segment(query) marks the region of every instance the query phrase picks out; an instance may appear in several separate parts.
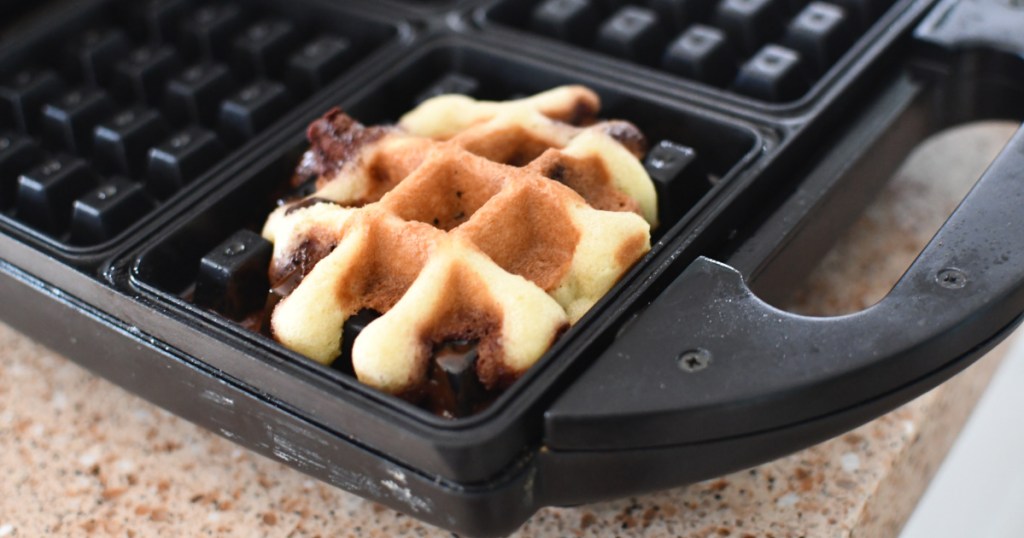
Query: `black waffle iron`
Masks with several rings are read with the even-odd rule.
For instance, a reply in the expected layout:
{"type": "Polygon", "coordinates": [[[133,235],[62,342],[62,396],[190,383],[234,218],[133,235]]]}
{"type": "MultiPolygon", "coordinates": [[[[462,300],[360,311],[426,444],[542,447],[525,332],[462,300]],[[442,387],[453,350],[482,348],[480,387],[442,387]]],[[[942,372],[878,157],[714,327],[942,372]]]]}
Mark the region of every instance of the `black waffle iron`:
{"type": "Polygon", "coordinates": [[[1009,333],[1024,308],[1024,133],[1017,134],[887,297],[868,310],[837,318],[805,318],[769,306],[794,287],[915,144],[940,129],[974,119],[1024,119],[1024,5],[1018,0],[495,0],[448,2],[265,0],[246,2],[86,0],[8,6],[0,34],[0,295],[3,321],[133,392],[222,436],[324,481],[458,533],[483,536],[509,533],[541,506],[584,503],[685,484],[769,460],[836,435],[906,402],[961,370],[1009,333]],[[195,303],[208,264],[227,298],[266,249],[249,243],[304,150],[307,123],[336,104],[367,124],[393,121],[427,95],[455,91],[498,100],[570,83],[587,84],[604,99],[603,116],[636,122],[653,144],[645,164],[659,186],[662,224],[650,253],[525,376],[482,412],[452,421],[363,386],[344,370],[320,366],[245,328],[216,310],[195,303]]]}

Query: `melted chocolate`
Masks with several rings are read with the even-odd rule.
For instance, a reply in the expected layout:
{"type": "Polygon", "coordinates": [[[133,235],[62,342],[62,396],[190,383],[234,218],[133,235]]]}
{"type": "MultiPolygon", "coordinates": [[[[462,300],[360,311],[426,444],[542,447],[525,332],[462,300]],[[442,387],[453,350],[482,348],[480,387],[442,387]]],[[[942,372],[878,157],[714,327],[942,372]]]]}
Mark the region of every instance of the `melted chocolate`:
{"type": "Polygon", "coordinates": [[[624,121],[612,121],[607,123],[605,131],[608,135],[621,144],[637,158],[641,158],[647,153],[647,142],[646,138],[640,130],[634,124],[624,121]]]}
{"type": "Polygon", "coordinates": [[[313,175],[322,176],[335,173],[359,153],[361,148],[378,140],[394,128],[383,126],[367,127],[359,123],[336,107],[330,110],[322,117],[311,124],[307,131],[307,137],[311,144],[311,148],[304,157],[295,176],[306,176],[313,175]]]}
{"type": "Polygon", "coordinates": [[[281,265],[273,264],[269,272],[270,287],[276,292],[284,296],[289,295],[298,285],[301,281],[314,267],[317,263],[332,252],[337,245],[332,242],[328,243],[306,239],[293,252],[287,264],[281,265]]]}

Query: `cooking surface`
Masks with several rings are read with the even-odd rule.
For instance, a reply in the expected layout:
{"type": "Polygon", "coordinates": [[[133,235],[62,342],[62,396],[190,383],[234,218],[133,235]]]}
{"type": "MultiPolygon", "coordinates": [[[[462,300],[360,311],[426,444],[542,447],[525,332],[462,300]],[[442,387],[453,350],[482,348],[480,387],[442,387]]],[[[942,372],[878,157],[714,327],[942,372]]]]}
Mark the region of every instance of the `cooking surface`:
{"type": "MultiPolygon", "coordinates": [[[[288,536],[340,535],[344,536],[449,535],[385,508],[330,487],[231,444],[105,382],[7,328],[0,325],[0,525],[0,536],[73,535],[180,535],[215,534],[288,536]]],[[[837,439],[749,471],[663,493],[578,508],[541,510],[521,531],[521,535],[722,535],[845,536],[853,529],[863,535],[891,534],[904,520],[998,363],[998,350],[963,375],[894,412],[837,439]]],[[[821,313],[855,310],[878,299],[937,226],[1013,130],[1001,124],[973,130],[975,138],[946,137],[914,161],[812,279],[799,310],[821,313]]]]}
{"type": "Polygon", "coordinates": [[[888,1],[842,0],[831,3],[769,0],[741,0],[678,2],[657,0],[608,3],[586,0],[505,1],[497,3],[489,12],[489,18],[501,24],[577,47],[604,56],[616,58],[699,83],[726,89],[743,96],[766,102],[788,102],[800,97],[825,74],[854,42],[892,3],[888,1]]]}
{"type": "Polygon", "coordinates": [[[71,12],[66,23],[57,22],[69,43],[55,43],[53,37],[17,43],[22,49],[4,62],[0,85],[5,131],[0,141],[0,157],[24,177],[16,197],[11,184],[0,203],[0,215],[65,247],[81,249],[106,244],[152,214],[190,184],[201,185],[215,166],[306,101],[310,95],[330,84],[389,37],[390,27],[332,11],[328,17],[309,11],[302,17],[252,4],[242,11],[237,5],[213,2],[186,15],[178,3],[140,11],[136,5],[99,5],[71,12]]]}

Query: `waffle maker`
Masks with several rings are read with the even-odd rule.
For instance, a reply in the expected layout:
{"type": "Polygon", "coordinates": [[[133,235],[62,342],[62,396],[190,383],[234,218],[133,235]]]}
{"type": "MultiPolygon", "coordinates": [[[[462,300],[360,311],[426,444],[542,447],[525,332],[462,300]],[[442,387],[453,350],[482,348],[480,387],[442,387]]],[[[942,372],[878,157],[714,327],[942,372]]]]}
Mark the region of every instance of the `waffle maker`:
{"type": "Polygon", "coordinates": [[[490,536],[511,532],[541,506],[585,503],[685,484],[757,464],[827,439],[894,408],[954,375],[1008,334],[1024,309],[1024,133],[1018,133],[886,298],[862,312],[835,318],[807,318],[775,308],[917,142],[940,129],[975,119],[1024,117],[1024,6],[1018,0],[578,0],[380,1],[263,0],[247,2],[85,0],[3,8],[9,15],[0,29],[0,295],[3,321],[123,387],[230,440],[347,490],[460,534],[490,536]],[[655,147],[646,164],[659,185],[662,223],[650,253],[520,381],[480,414],[449,421],[360,385],[348,372],[316,365],[192,300],[203,260],[222,260],[225,294],[253,259],[237,234],[257,229],[305,146],[304,127],[335,104],[366,123],[392,121],[425,96],[452,91],[500,100],[568,83],[582,83],[601,93],[605,116],[637,123],[655,147]]]}

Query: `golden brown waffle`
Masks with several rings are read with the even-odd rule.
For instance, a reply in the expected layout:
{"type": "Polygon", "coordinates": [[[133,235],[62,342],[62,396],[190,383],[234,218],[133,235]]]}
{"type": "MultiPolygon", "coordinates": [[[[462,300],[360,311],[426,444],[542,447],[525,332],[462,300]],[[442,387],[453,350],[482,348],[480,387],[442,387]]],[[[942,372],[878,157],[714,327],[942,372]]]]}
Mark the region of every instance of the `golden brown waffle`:
{"type": "Polygon", "coordinates": [[[402,119],[397,127],[364,127],[335,109],[310,127],[311,147],[297,175],[318,175],[316,194],[278,209],[268,219],[263,234],[276,245],[270,278],[287,296],[276,306],[271,323],[273,334],[283,345],[327,364],[340,354],[342,329],[347,318],[366,307],[384,313],[363,330],[353,344],[353,366],[360,381],[392,393],[414,393],[422,386],[433,349],[448,341],[477,341],[477,375],[487,388],[503,386],[517,378],[539,358],[569,323],[577,321],[649,248],[650,225],[656,222],[654,188],[637,158],[643,153],[643,136],[625,121],[592,123],[598,109],[597,95],[581,87],[564,87],[523,100],[502,103],[480,102],[461,96],[444,96],[428,101],[402,119]]]}

